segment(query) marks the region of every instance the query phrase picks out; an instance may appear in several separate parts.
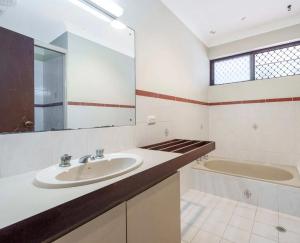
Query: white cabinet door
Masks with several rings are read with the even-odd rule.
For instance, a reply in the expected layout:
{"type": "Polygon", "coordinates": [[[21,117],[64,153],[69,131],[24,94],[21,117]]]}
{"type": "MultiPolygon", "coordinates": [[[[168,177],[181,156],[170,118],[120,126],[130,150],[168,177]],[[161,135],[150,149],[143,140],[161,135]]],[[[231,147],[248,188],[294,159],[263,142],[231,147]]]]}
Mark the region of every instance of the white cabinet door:
{"type": "Polygon", "coordinates": [[[179,174],[177,173],[151,188],[133,198],[127,202],[127,243],[180,243],[181,234],[180,231],[180,185],[179,174]]]}
{"type": "Polygon", "coordinates": [[[56,243],[116,243],[126,243],[126,203],[123,203],[91,221],[78,228],[59,239],[54,242],[56,243]]]}

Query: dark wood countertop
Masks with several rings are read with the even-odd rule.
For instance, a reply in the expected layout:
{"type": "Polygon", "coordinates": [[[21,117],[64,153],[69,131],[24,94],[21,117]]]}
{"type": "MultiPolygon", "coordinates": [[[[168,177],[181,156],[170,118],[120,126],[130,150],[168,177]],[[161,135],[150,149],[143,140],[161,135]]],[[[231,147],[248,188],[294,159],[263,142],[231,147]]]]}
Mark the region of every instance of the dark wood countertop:
{"type": "MultiPolygon", "coordinates": [[[[181,153],[181,155],[175,158],[138,173],[80,197],[62,204],[14,224],[0,230],[0,243],[20,243],[51,242],[104,213],[123,202],[146,190],[175,173],[181,168],[190,163],[198,158],[207,154],[215,149],[215,143],[206,141],[195,141],[174,139],[163,143],[143,147],[143,149],[157,150],[161,151],[181,153]]],[[[19,206],[22,207],[22,201],[19,206]]]]}

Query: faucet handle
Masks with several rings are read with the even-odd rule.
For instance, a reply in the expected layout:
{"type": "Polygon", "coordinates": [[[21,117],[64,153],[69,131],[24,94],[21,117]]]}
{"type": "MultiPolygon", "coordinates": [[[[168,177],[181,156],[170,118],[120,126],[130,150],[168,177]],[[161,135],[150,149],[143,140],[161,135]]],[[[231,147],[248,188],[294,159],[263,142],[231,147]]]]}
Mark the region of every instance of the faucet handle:
{"type": "Polygon", "coordinates": [[[97,149],[96,152],[96,158],[103,158],[104,156],[104,149],[97,149]]]}
{"type": "Polygon", "coordinates": [[[63,154],[65,155],[61,156],[61,161],[59,165],[61,167],[67,167],[71,166],[71,163],[70,163],[72,156],[67,154],[63,154]]]}

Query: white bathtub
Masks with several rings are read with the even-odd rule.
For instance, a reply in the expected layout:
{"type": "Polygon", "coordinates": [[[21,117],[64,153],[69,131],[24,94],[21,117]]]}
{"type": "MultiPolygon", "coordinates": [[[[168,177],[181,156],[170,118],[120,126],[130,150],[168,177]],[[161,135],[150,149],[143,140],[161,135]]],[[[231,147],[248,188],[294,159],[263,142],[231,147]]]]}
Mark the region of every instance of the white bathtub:
{"type": "Polygon", "coordinates": [[[293,215],[300,217],[300,177],[296,168],[291,166],[286,166],[259,164],[233,161],[217,158],[210,158],[210,159],[194,163],[192,167],[195,189],[231,199],[248,203],[273,210],[293,215]]]}
{"type": "Polygon", "coordinates": [[[300,188],[300,177],[297,168],[292,166],[286,166],[266,164],[249,163],[243,162],[233,161],[222,159],[207,159],[209,160],[200,161],[196,162],[193,168],[203,170],[230,175],[265,181],[279,184],[292,186],[300,188]]]}

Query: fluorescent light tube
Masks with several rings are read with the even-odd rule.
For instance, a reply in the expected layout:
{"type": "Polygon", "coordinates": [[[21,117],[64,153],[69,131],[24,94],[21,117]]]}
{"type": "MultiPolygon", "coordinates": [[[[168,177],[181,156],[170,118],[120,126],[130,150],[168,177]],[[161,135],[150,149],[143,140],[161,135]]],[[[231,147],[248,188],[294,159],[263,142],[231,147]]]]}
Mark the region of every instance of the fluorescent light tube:
{"type": "Polygon", "coordinates": [[[71,3],[95,16],[107,22],[111,22],[111,18],[110,18],[96,9],[91,6],[89,6],[81,1],[79,0],[69,0],[71,3]]]}
{"type": "Polygon", "coordinates": [[[98,6],[102,9],[116,17],[119,17],[123,15],[124,11],[122,7],[116,3],[111,0],[87,0],[89,1],[97,6],[98,6]]]}

